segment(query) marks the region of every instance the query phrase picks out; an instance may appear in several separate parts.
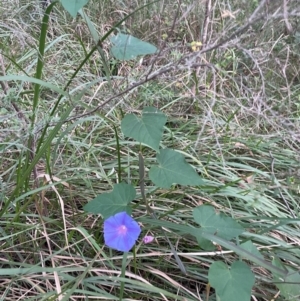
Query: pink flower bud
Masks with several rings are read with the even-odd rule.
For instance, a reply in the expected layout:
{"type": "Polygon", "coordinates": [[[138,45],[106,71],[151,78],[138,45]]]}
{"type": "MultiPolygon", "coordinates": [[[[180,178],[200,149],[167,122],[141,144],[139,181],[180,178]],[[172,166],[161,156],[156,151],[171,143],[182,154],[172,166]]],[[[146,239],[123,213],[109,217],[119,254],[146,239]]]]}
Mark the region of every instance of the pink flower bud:
{"type": "Polygon", "coordinates": [[[143,238],[143,242],[146,244],[151,243],[154,239],[154,237],[152,236],[146,236],[143,238]]]}

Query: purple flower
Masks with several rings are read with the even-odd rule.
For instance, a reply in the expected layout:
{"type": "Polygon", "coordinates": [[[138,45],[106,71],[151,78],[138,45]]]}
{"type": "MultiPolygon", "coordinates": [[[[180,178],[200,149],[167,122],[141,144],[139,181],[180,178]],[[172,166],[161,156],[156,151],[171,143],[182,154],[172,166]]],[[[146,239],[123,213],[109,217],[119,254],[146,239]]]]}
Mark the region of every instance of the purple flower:
{"type": "Polygon", "coordinates": [[[152,236],[147,236],[147,235],[143,238],[143,242],[146,244],[151,243],[154,239],[154,237],[152,236]]]}
{"type": "Polygon", "coordinates": [[[125,212],[121,212],[110,217],[104,221],[104,236],[105,244],[110,247],[119,251],[128,252],[133,246],[141,233],[141,229],[138,223],[133,219],[125,212]]]}

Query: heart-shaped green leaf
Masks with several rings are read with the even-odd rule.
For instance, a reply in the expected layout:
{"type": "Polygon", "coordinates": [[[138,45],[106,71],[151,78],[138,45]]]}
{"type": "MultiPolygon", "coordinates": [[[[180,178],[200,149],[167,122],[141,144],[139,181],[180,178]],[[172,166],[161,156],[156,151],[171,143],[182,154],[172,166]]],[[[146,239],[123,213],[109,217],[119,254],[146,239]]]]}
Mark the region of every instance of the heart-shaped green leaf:
{"type": "Polygon", "coordinates": [[[124,211],[131,215],[131,207],[127,205],[135,198],[136,192],[133,186],[125,183],[120,183],[115,185],[112,192],[106,193],[99,195],[94,199],[84,206],[83,209],[88,212],[95,214],[101,214],[104,219],[116,214],[124,211]]]}
{"type": "MultiPolygon", "coordinates": [[[[253,241],[247,241],[244,243],[240,244],[240,247],[244,249],[254,255],[258,257],[259,258],[264,259],[264,256],[260,253],[256,247],[252,242],[253,241]]],[[[245,259],[247,259],[246,257],[245,259]]]]}
{"type": "Polygon", "coordinates": [[[75,18],[77,14],[77,13],[83,6],[87,4],[89,0],[61,0],[61,3],[64,8],[71,14],[71,16],[75,18]]]}
{"type": "Polygon", "coordinates": [[[227,216],[222,213],[220,214],[216,214],[215,209],[211,206],[205,205],[197,207],[193,210],[193,216],[195,221],[201,226],[201,230],[215,235],[223,238],[229,240],[239,235],[244,232],[243,227],[239,224],[232,218],[227,216]]]}
{"type": "Polygon", "coordinates": [[[113,45],[114,46],[110,49],[114,57],[120,60],[128,60],[135,59],[137,56],[151,54],[155,53],[158,49],[153,45],[147,42],[145,42],[133,36],[121,33],[118,33],[117,35],[110,38],[110,40],[113,45]]]}
{"type": "Polygon", "coordinates": [[[163,149],[157,156],[157,160],[160,166],[152,166],[149,172],[149,176],[155,185],[162,188],[170,188],[172,184],[189,185],[199,185],[204,184],[202,180],[196,172],[185,160],[184,156],[178,152],[170,149],[163,149]]]}
{"type": "Polygon", "coordinates": [[[153,107],[145,107],[142,114],[142,118],[138,118],[135,114],[129,114],[124,117],[121,123],[121,129],[124,135],[128,137],[132,138],[139,142],[149,146],[156,151],[159,152],[159,145],[162,138],[163,130],[165,124],[167,120],[167,116],[159,110],[153,107]]]}
{"type": "Polygon", "coordinates": [[[255,278],[251,270],[244,262],[238,261],[233,263],[230,269],[223,262],[217,261],[210,266],[208,276],[210,285],[216,290],[216,293],[220,300],[221,301],[250,301],[251,295],[251,290],[255,282],[255,278]]]}

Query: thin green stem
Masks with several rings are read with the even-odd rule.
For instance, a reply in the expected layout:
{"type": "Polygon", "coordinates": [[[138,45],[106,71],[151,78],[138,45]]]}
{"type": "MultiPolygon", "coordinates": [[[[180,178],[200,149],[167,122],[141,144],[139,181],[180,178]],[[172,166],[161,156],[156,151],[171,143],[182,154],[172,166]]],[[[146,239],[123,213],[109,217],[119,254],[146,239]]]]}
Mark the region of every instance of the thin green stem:
{"type": "Polygon", "coordinates": [[[113,125],[114,130],[116,139],[116,147],[118,159],[118,182],[120,183],[122,182],[121,167],[121,160],[120,147],[118,134],[117,129],[115,125],[113,125]]]}
{"type": "MultiPolygon", "coordinates": [[[[122,268],[120,277],[123,278],[125,277],[126,263],[127,258],[128,254],[128,252],[124,252],[122,262],[122,268]]],[[[120,292],[119,301],[122,301],[124,292],[125,284],[125,283],[123,280],[121,283],[120,292]]]]}

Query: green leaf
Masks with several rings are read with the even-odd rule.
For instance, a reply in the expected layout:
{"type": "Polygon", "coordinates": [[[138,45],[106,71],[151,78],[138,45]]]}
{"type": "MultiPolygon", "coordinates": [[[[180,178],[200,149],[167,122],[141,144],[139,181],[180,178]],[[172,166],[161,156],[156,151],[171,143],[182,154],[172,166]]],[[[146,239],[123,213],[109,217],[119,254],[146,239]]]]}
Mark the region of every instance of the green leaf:
{"type": "Polygon", "coordinates": [[[212,206],[202,205],[203,206],[196,207],[193,211],[193,216],[195,221],[202,227],[201,230],[205,232],[211,233],[223,238],[229,240],[239,235],[245,231],[242,226],[236,222],[233,218],[229,217],[222,213],[221,214],[217,214],[212,206]]]}
{"type": "Polygon", "coordinates": [[[135,59],[137,56],[151,54],[155,53],[158,49],[153,45],[149,43],[145,42],[130,35],[125,34],[121,33],[118,33],[117,35],[110,38],[110,40],[113,45],[111,49],[111,51],[113,55],[116,59],[123,60],[128,60],[135,59]]]}
{"type": "Polygon", "coordinates": [[[167,120],[167,116],[159,110],[153,107],[145,107],[142,114],[142,118],[138,118],[135,114],[129,114],[124,117],[121,123],[121,128],[124,135],[128,137],[132,138],[139,142],[149,146],[156,151],[159,152],[159,145],[162,138],[163,130],[165,124],[167,120]]]}
{"type": "Polygon", "coordinates": [[[260,253],[252,242],[253,241],[247,241],[247,242],[240,244],[240,247],[246,250],[252,254],[262,259],[264,259],[263,255],[260,253]]]}
{"type": "Polygon", "coordinates": [[[273,274],[274,281],[278,283],[274,283],[280,291],[281,295],[290,301],[298,301],[300,296],[300,275],[299,271],[295,271],[292,269],[283,265],[280,260],[279,258],[275,257],[272,262],[275,266],[279,268],[283,268],[287,269],[289,273],[284,277],[281,277],[274,273],[273,274]],[[282,282],[280,283],[277,282],[282,282]]]}
{"type": "Polygon", "coordinates": [[[67,10],[71,15],[71,16],[75,18],[77,14],[77,13],[83,6],[87,4],[89,0],[61,0],[61,3],[65,10],[67,10]]]}
{"type": "Polygon", "coordinates": [[[199,245],[202,250],[209,251],[214,251],[216,248],[214,244],[209,240],[206,239],[199,235],[198,234],[196,238],[199,245]]]}
{"type": "Polygon", "coordinates": [[[221,301],[250,301],[251,295],[251,290],[255,282],[255,278],[249,267],[243,262],[237,261],[232,264],[231,269],[227,269],[229,268],[222,262],[218,261],[213,263],[210,267],[208,275],[210,285],[216,290],[216,293],[220,300],[221,301]]]}
{"type": "Polygon", "coordinates": [[[109,193],[105,193],[98,196],[83,207],[84,211],[86,211],[95,214],[101,214],[104,219],[105,219],[117,213],[124,211],[131,215],[131,207],[127,205],[135,198],[136,192],[133,186],[125,183],[120,183],[115,185],[114,186],[113,191],[109,193]]]}
{"type": "Polygon", "coordinates": [[[178,152],[170,149],[163,149],[157,156],[157,160],[160,166],[152,166],[149,172],[149,176],[155,185],[162,188],[170,188],[172,184],[189,185],[199,185],[203,184],[203,181],[192,167],[185,160],[184,156],[178,152]]]}

